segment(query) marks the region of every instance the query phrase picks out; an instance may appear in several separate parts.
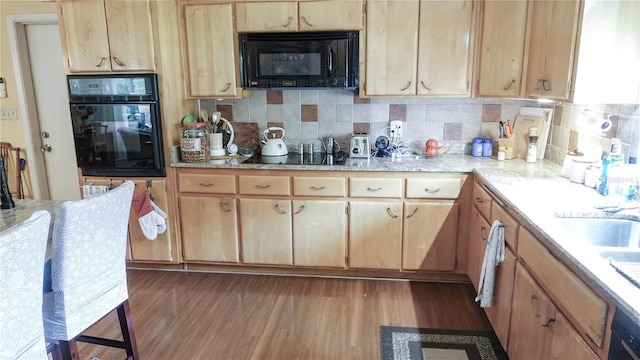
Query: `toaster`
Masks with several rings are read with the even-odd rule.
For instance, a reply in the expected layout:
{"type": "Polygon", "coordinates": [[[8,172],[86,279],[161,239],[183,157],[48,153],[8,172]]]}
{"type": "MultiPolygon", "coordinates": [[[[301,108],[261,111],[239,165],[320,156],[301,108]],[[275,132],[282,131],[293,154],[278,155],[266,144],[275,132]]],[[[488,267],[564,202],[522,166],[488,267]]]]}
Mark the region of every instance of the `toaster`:
{"type": "Polygon", "coordinates": [[[355,134],[350,138],[349,149],[349,157],[354,158],[370,158],[370,140],[368,134],[355,134]]]}

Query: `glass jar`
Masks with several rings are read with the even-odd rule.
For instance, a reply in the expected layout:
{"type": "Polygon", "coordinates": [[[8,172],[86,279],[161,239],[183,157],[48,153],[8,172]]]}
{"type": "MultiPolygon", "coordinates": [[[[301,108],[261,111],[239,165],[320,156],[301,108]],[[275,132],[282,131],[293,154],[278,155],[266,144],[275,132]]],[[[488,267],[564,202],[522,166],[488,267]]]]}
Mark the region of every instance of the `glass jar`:
{"type": "Polygon", "coordinates": [[[208,128],[204,122],[196,122],[192,123],[186,123],[183,125],[182,134],[180,145],[182,161],[185,162],[202,162],[209,159],[210,151],[208,128]]]}

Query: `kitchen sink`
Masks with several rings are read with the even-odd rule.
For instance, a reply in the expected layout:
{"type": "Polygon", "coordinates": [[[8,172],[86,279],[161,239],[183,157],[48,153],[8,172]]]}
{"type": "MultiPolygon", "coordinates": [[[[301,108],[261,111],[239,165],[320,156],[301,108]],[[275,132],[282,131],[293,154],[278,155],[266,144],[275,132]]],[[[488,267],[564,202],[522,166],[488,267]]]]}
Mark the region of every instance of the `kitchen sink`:
{"type": "Polygon", "coordinates": [[[640,252],[640,221],[613,218],[555,217],[552,225],[564,233],[571,240],[587,246],[607,247],[636,249],[640,252]]]}
{"type": "Polygon", "coordinates": [[[618,262],[623,263],[640,263],[640,252],[636,249],[628,251],[622,250],[607,250],[601,251],[597,254],[606,259],[611,259],[618,262]]]}

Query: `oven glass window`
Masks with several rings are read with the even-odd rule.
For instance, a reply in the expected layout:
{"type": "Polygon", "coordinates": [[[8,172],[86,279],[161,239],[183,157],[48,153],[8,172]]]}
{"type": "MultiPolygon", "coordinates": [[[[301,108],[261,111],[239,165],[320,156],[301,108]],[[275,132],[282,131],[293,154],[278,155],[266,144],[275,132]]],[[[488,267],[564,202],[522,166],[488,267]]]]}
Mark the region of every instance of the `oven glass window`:
{"type": "Polygon", "coordinates": [[[128,104],[126,105],[72,105],[71,109],[77,160],[79,166],[93,166],[123,168],[138,168],[155,167],[154,158],[154,142],[152,117],[156,116],[154,107],[147,104],[128,104]]]}

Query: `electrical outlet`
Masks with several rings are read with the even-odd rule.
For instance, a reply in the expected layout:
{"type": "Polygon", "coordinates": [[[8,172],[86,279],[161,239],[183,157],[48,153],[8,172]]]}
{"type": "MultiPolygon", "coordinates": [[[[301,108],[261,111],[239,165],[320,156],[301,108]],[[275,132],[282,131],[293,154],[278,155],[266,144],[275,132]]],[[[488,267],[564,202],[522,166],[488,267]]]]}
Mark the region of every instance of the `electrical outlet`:
{"type": "Polygon", "coordinates": [[[0,120],[17,120],[17,112],[16,108],[1,107],[0,112],[0,120]]]}
{"type": "Polygon", "coordinates": [[[398,138],[402,137],[402,133],[403,123],[404,122],[396,120],[390,122],[390,131],[392,135],[392,137],[398,138]]]}

